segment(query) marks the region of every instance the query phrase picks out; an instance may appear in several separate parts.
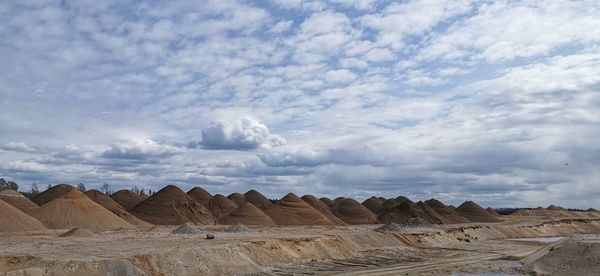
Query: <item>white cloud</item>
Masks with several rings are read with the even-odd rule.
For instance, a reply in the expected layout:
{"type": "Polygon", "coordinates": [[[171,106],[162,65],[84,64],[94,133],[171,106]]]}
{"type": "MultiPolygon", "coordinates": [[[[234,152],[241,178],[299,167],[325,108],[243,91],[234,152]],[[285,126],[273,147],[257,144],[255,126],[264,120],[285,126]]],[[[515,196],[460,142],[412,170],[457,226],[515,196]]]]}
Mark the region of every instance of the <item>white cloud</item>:
{"type": "Polygon", "coordinates": [[[202,140],[200,143],[205,149],[219,149],[246,150],[260,148],[267,148],[276,147],[285,144],[285,139],[280,136],[271,133],[267,126],[250,117],[246,117],[238,121],[230,122],[231,121],[214,123],[210,125],[202,130],[202,140]]]}
{"type": "Polygon", "coordinates": [[[1,150],[10,151],[33,153],[39,151],[35,148],[30,146],[25,143],[21,142],[10,142],[0,147],[1,150]]]}
{"type": "Polygon", "coordinates": [[[174,155],[179,153],[182,151],[175,147],[161,144],[149,139],[133,139],[125,141],[113,143],[108,150],[104,151],[99,155],[105,158],[116,159],[123,159],[142,160],[152,158],[162,158],[174,155]]]}
{"type": "Polygon", "coordinates": [[[347,83],[355,80],[356,79],[356,75],[349,70],[345,69],[342,69],[338,70],[331,70],[326,73],[325,77],[329,82],[340,83],[347,83]]]}

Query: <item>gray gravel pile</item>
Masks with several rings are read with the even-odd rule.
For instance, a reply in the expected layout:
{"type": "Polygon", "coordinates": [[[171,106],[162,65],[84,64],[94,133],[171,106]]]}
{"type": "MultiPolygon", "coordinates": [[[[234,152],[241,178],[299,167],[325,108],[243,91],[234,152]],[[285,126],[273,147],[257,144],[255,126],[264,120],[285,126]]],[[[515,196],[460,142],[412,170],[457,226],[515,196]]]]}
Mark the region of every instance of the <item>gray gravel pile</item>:
{"type": "Polygon", "coordinates": [[[240,223],[236,223],[238,224],[233,225],[223,231],[230,233],[238,233],[251,232],[251,230],[244,225],[240,223]]]}
{"type": "Polygon", "coordinates": [[[431,227],[432,225],[424,220],[419,218],[410,218],[405,221],[401,223],[392,223],[384,225],[375,229],[375,231],[382,232],[398,232],[402,231],[407,228],[426,227],[431,227]]]}
{"type": "Polygon", "coordinates": [[[173,234],[179,234],[196,235],[201,234],[201,231],[194,227],[186,223],[179,226],[170,232],[173,234]]]}

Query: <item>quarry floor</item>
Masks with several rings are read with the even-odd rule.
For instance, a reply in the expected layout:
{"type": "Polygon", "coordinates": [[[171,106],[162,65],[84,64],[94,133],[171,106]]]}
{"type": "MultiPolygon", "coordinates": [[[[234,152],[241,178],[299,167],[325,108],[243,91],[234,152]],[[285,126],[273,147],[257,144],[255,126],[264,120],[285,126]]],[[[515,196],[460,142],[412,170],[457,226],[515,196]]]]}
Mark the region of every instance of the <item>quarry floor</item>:
{"type": "Polygon", "coordinates": [[[228,226],[199,226],[204,235],[174,235],[170,233],[174,226],[162,226],[133,230],[93,232],[94,237],[58,237],[64,230],[49,230],[37,232],[4,234],[0,242],[0,275],[237,275],[529,275],[521,267],[521,259],[549,245],[545,242],[525,240],[508,240],[513,238],[548,237],[569,237],[600,242],[600,221],[579,219],[549,219],[531,217],[510,219],[502,223],[447,225],[428,228],[412,228],[401,232],[383,233],[374,231],[379,225],[342,226],[250,227],[251,233],[226,233],[222,231],[228,226]],[[212,233],[216,238],[212,240],[205,239],[205,233],[212,233]]]}

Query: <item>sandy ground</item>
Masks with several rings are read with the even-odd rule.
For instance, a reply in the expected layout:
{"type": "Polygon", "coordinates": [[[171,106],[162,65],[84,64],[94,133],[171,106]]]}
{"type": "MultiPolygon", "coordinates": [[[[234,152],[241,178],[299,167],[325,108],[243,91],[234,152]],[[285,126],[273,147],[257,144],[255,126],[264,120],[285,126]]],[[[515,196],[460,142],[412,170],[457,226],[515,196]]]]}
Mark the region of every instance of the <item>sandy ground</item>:
{"type": "MultiPolygon", "coordinates": [[[[0,275],[475,275],[489,273],[501,273],[492,275],[529,275],[522,262],[529,256],[544,255],[543,249],[548,247],[548,243],[523,240],[506,240],[512,238],[561,236],[588,242],[600,242],[600,221],[594,220],[572,219],[548,221],[542,218],[517,218],[503,223],[467,224],[411,229],[397,233],[380,233],[372,230],[380,225],[347,226],[249,227],[254,232],[246,233],[224,233],[225,226],[198,227],[205,233],[213,233],[217,238],[213,240],[207,240],[202,236],[170,235],[173,225],[133,230],[111,231],[92,231],[95,237],[58,237],[64,230],[49,230],[26,233],[4,234],[0,242],[0,275]]],[[[541,267],[541,262],[527,267],[541,267]]],[[[531,263],[539,258],[528,257],[531,263]]]]}

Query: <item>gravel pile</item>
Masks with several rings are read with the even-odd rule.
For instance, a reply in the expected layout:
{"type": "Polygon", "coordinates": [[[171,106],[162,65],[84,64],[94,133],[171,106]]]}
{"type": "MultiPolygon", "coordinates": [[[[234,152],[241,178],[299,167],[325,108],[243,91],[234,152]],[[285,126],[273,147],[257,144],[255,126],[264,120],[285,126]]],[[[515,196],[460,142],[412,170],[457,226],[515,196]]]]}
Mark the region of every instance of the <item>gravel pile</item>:
{"type": "Polygon", "coordinates": [[[392,223],[384,225],[375,229],[375,231],[382,232],[398,232],[402,231],[407,228],[426,227],[431,227],[432,225],[424,220],[419,218],[409,218],[409,219],[401,223],[392,223]]]}
{"type": "Polygon", "coordinates": [[[179,234],[196,235],[201,233],[201,231],[194,227],[186,223],[179,226],[170,232],[173,234],[179,234]]]}
{"type": "Polygon", "coordinates": [[[238,224],[233,225],[223,231],[230,233],[238,233],[251,232],[251,230],[244,225],[240,223],[236,223],[238,224]]]}

